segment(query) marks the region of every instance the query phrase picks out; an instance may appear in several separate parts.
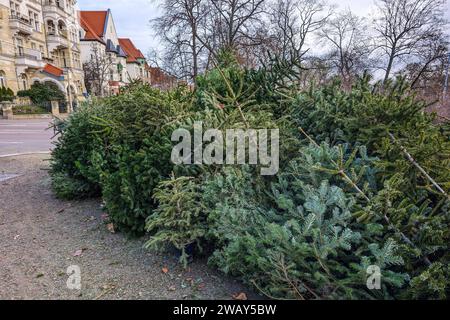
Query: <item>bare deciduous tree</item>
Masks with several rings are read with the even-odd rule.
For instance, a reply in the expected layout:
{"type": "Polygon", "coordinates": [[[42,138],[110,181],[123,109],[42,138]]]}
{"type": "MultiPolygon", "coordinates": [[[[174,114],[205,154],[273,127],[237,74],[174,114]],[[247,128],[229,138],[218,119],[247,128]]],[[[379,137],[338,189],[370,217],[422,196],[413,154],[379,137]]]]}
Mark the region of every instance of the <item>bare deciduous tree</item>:
{"type": "Polygon", "coordinates": [[[428,74],[436,70],[436,64],[440,64],[447,57],[448,47],[448,42],[442,32],[436,32],[436,34],[425,39],[419,44],[415,51],[415,56],[417,59],[417,66],[412,74],[413,76],[411,79],[411,87],[414,88],[418,85],[421,79],[428,74]]]}
{"type": "Polygon", "coordinates": [[[308,37],[321,29],[332,14],[333,7],[327,5],[326,1],[322,0],[276,0],[272,5],[270,12],[270,18],[274,29],[273,36],[276,40],[278,52],[277,53],[284,58],[287,59],[293,56],[301,59],[309,49],[306,46],[308,37]]]}
{"type": "Polygon", "coordinates": [[[254,31],[258,29],[258,25],[262,22],[261,18],[264,8],[265,0],[209,0],[212,15],[211,20],[215,21],[212,25],[216,30],[216,34],[220,39],[219,47],[226,48],[238,49],[239,45],[245,43],[253,39],[254,31]]]}
{"type": "Polygon", "coordinates": [[[201,69],[201,57],[204,47],[199,41],[199,31],[208,11],[204,7],[205,1],[199,0],[165,0],[162,4],[163,15],[151,21],[156,30],[157,34],[161,37],[165,46],[164,59],[164,69],[170,70],[170,73],[177,75],[180,78],[188,81],[195,80],[201,69]]]}
{"type": "Polygon", "coordinates": [[[89,93],[95,96],[99,96],[101,97],[105,96],[105,87],[107,87],[107,83],[109,78],[110,71],[113,66],[113,62],[110,56],[98,45],[95,42],[91,44],[90,61],[83,63],[83,67],[85,83],[86,88],[89,93]]]}
{"type": "Polygon", "coordinates": [[[353,77],[364,70],[373,68],[374,61],[383,63],[378,68],[384,70],[384,81],[388,80],[392,74],[405,71],[413,87],[417,87],[435,68],[448,48],[444,33],[443,5],[447,0],[378,0],[378,14],[372,26],[348,10],[334,16],[334,7],[329,5],[325,0],[164,0],[162,3],[163,15],[152,22],[157,34],[162,40],[164,49],[157,65],[169,73],[189,82],[194,81],[198,75],[215,65],[220,49],[233,49],[239,62],[246,67],[255,68],[272,57],[293,61],[312,72],[304,72],[304,82],[312,81],[327,82],[330,78],[330,69],[341,78],[345,87],[350,87],[353,77]],[[320,48],[314,52],[310,48],[319,35],[320,48]],[[374,43],[368,41],[376,35],[374,43]]]}
{"type": "Polygon", "coordinates": [[[378,11],[379,17],[375,21],[375,30],[378,34],[379,49],[386,59],[386,65],[383,69],[385,70],[384,81],[388,80],[392,72],[394,65],[398,60],[402,61],[417,53],[418,48],[422,47],[423,43],[428,41],[440,33],[444,24],[443,15],[443,7],[446,1],[444,0],[380,0],[378,4],[378,11]]]}
{"type": "Polygon", "coordinates": [[[363,71],[368,67],[368,63],[370,52],[370,48],[365,31],[367,28],[363,20],[355,15],[350,11],[344,11],[328,21],[321,30],[319,35],[323,42],[331,47],[331,50],[327,56],[327,59],[340,76],[345,87],[349,87],[355,74],[363,71]]]}

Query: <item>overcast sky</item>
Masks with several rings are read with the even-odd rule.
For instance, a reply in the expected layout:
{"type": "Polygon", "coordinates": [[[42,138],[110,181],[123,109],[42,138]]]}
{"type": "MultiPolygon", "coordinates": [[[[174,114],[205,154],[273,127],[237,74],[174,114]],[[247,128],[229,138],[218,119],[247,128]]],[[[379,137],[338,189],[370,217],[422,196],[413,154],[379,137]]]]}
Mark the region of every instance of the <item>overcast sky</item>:
{"type": "MultiPolygon", "coordinates": [[[[139,49],[145,54],[153,47],[157,49],[158,43],[150,27],[149,20],[159,15],[158,4],[159,0],[98,0],[94,1],[90,0],[78,0],[78,4],[81,10],[102,10],[111,9],[118,33],[120,37],[124,37],[131,38],[139,49]]],[[[355,13],[362,16],[368,16],[373,10],[374,0],[329,0],[329,2],[337,4],[340,9],[350,8],[355,13]]],[[[450,21],[450,0],[447,0],[447,11],[446,16],[450,21]]]]}

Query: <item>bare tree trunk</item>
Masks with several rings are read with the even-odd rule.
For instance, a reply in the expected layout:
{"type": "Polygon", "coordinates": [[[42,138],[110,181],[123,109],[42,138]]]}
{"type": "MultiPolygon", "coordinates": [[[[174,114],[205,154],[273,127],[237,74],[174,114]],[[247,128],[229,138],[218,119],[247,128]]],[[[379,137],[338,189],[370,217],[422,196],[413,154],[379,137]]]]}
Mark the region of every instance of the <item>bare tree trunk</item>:
{"type": "Polygon", "coordinates": [[[389,79],[392,69],[395,56],[396,49],[394,45],[391,50],[391,52],[389,56],[388,64],[386,70],[385,76],[384,79],[384,83],[386,83],[389,79]]]}
{"type": "Polygon", "coordinates": [[[193,79],[195,85],[198,74],[198,61],[197,42],[197,38],[196,33],[197,35],[197,29],[195,25],[192,28],[192,46],[193,66],[193,79]]]}

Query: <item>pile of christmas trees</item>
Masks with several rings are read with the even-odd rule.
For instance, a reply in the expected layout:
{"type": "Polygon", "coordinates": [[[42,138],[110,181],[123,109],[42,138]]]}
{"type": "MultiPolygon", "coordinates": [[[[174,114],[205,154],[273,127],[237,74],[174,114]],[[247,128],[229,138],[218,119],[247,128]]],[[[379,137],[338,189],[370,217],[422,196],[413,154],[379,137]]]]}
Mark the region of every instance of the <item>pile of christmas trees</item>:
{"type": "Polygon", "coordinates": [[[59,196],[66,198],[101,195],[110,218],[118,229],[134,235],[150,234],[149,248],[163,249],[173,245],[180,250],[180,261],[185,264],[198,255],[207,255],[211,264],[226,273],[237,276],[270,298],[320,299],[413,298],[448,298],[449,284],[450,136],[450,124],[437,123],[433,116],[422,112],[427,105],[415,99],[404,80],[375,85],[367,74],[359,79],[351,91],[342,91],[338,82],[319,88],[302,91],[297,89],[296,80],[301,69],[296,64],[274,60],[272,64],[258,70],[243,70],[227,55],[215,69],[198,78],[195,92],[181,88],[165,93],[136,83],[117,97],[92,102],[73,115],[64,125],[52,158],[52,179],[54,189],[59,196]],[[260,166],[204,165],[200,166],[176,165],[170,161],[172,148],[171,134],[176,129],[193,130],[194,121],[202,121],[204,129],[280,129],[280,169],[276,176],[260,176],[260,166]],[[370,275],[381,273],[380,287],[367,285],[370,275]]]}

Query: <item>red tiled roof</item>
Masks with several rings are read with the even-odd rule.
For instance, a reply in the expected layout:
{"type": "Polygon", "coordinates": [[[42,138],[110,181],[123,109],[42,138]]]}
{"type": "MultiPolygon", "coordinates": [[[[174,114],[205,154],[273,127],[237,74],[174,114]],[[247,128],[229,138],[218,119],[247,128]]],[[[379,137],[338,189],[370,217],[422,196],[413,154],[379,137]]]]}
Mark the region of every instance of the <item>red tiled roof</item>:
{"type": "Polygon", "coordinates": [[[79,13],[80,19],[80,23],[82,27],[86,32],[84,40],[95,40],[102,41],[103,34],[105,29],[105,24],[107,19],[108,11],[80,11],[79,13]]]}
{"type": "Polygon", "coordinates": [[[119,44],[127,55],[127,62],[136,62],[138,58],[145,59],[145,58],[141,51],[135,47],[135,46],[131,40],[132,39],[124,38],[119,38],[119,44]]]}
{"type": "Polygon", "coordinates": [[[119,81],[109,81],[109,86],[114,87],[119,87],[120,85],[119,81]]]}
{"type": "Polygon", "coordinates": [[[43,71],[49,74],[53,75],[57,77],[59,77],[63,75],[63,70],[57,67],[50,64],[46,64],[44,68],[43,67],[43,71]]]}

